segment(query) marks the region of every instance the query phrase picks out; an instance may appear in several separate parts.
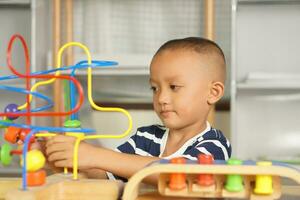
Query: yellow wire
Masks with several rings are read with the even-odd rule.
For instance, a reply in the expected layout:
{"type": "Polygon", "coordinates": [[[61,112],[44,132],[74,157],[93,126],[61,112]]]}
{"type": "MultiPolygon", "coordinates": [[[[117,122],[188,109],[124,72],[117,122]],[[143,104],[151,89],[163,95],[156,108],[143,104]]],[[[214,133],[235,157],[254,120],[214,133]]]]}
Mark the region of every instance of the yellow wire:
{"type": "MultiPolygon", "coordinates": [[[[110,112],[120,112],[127,116],[128,120],[128,128],[123,134],[115,135],[93,135],[85,136],[85,139],[89,139],[106,138],[122,138],[128,135],[129,134],[132,127],[132,118],[128,111],[124,109],[120,108],[109,107],[103,108],[105,107],[101,107],[95,104],[92,97],[92,71],[91,67],[88,67],[88,85],[87,83],[88,89],[88,99],[90,103],[93,108],[99,111],[110,112]]],[[[87,62],[90,64],[90,61],[87,62]]]]}
{"type": "MultiPolygon", "coordinates": [[[[87,70],[88,74],[87,75],[88,95],[88,99],[91,106],[95,109],[99,111],[108,112],[120,112],[124,114],[128,119],[128,126],[127,130],[123,133],[118,135],[106,134],[105,135],[101,134],[88,136],[74,136],[77,138],[74,146],[73,163],[73,179],[77,179],[78,177],[78,171],[77,173],[78,165],[78,151],[79,145],[81,140],[89,139],[108,138],[122,138],[128,135],[129,134],[132,127],[132,118],[130,114],[127,110],[121,108],[109,107],[101,107],[95,104],[93,99],[92,96],[92,70],[90,66],[89,66],[87,70]]],[[[70,42],[68,43],[67,43],[59,49],[58,56],[57,64],[56,68],[60,68],[61,66],[61,62],[62,54],[65,49],[70,46],[77,46],[83,49],[87,57],[88,65],[92,64],[91,56],[90,52],[86,46],[78,42],[70,42]]],[[[42,81],[35,84],[33,86],[31,89],[31,92],[41,85],[44,85],[52,83],[57,78],[53,78],[51,79],[46,81],[42,81]]],[[[54,134],[46,134],[40,133],[42,134],[36,134],[36,136],[41,137],[50,137],[56,135],[54,134]]],[[[27,104],[26,102],[24,105],[18,107],[19,110],[26,108],[27,104]]],[[[56,71],[55,76],[58,76],[60,73],[60,71],[56,71]]],[[[67,173],[67,168],[64,168],[64,172],[67,173]]],[[[30,102],[29,100],[30,103],[32,99],[32,95],[30,95],[30,102]]]]}
{"type": "Polygon", "coordinates": [[[74,145],[73,160],[73,179],[76,180],[78,179],[78,153],[79,145],[82,139],[83,141],[84,137],[79,137],[81,136],[77,137],[74,145]]]}
{"type": "MultiPolygon", "coordinates": [[[[78,158],[78,149],[80,141],[86,139],[108,138],[121,138],[126,136],[129,134],[132,127],[132,118],[128,111],[125,110],[121,108],[114,108],[108,107],[106,108],[98,106],[94,103],[92,96],[92,70],[90,66],[89,66],[87,70],[88,72],[87,79],[88,77],[88,99],[91,106],[95,109],[99,111],[112,112],[121,112],[127,116],[128,120],[128,129],[123,133],[119,135],[101,135],[101,134],[90,136],[85,136],[84,138],[78,139],[76,140],[74,149],[73,168],[73,178],[77,180],[78,158]]],[[[77,46],[81,47],[84,51],[87,57],[88,65],[92,65],[92,61],[90,52],[86,46],[80,43],[76,42],[70,42],[64,45],[65,48],[69,46],[77,46]]]]}
{"type": "Polygon", "coordinates": [[[37,137],[52,137],[58,135],[54,133],[39,133],[34,135],[37,137]]]}

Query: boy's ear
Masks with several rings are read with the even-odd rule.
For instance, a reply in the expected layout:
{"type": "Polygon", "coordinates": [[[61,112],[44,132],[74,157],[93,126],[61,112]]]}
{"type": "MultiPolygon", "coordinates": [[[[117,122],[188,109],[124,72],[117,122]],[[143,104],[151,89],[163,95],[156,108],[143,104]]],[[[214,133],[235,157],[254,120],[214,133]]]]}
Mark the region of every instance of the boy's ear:
{"type": "Polygon", "coordinates": [[[219,100],[221,99],[221,98],[224,94],[224,84],[221,82],[213,82],[211,85],[208,97],[208,101],[207,99],[209,105],[213,105],[214,104],[219,100]]]}

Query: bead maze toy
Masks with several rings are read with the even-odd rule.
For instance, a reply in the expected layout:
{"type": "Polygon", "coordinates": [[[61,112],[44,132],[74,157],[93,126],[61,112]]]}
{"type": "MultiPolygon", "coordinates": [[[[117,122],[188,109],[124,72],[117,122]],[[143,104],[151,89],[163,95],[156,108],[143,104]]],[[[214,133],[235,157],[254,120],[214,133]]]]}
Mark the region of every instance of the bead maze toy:
{"type": "Polygon", "coordinates": [[[3,118],[0,121],[0,128],[4,130],[4,138],[6,142],[0,146],[0,163],[5,167],[9,167],[13,156],[21,155],[22,179],[0,179],[0,199],[21,199],[58,199],[75,198],[88,199],[99,198],[99,196],[108,197],[105,199],[116,199],[118,196],[118,189],[121,183],[117,181],[78,179],[78,158],[77,153],[80,142],[84,140],[102,138],[122,138],[129,134],[132,126],[132,120],[129,112],[121,108],[101,107],[95,104],[92,97],[92,68],[101,67],[112,67],[117,65],[117,62],[111,61],[98,61],[92,60],[88,48],[82,44],[77,42],[71,42],[64,45],[58,50],[58,60],[55,68],[47,71],[31,72],[30,67],[29,55],[27,45],[24,39],[21,35],[15,34],[10,39],[7,50],[7,65],[14,75],[4,76],[0,77],[0,81],[7,80],[24,79],[26,83],[26,88],[20,88],[7,85],[0,85],[0,89],[12,92],[26,94],[26,103],[19,105],[15,103],[10,103],[4,108],[4,112],[0,114],[3,118]],[[121,134],[91,134],[97,132],[89,128],[81,128],[81,123],[78,117],[78,112],[83,102],[83,89],[80,83],[75,77],[75,73],[77,69],[87,69],[87,95],[90,105],[96,110],[106,112],[122,112],[128,119],[128,129],[121,134]],[[38,150],[31,150],[31,144],[38,138],[51,137],[59,134],[65,134],[76,138],[74,149],[73,169],[71,175],[65,167],[63,175],[59,174],[47,177],[46,172],[43,168],[45,163],[45,158],[42,152],[38,150]],[[54,83],[57,79],[66,80],[69,85],[69,92],[64,95],[65,99],[66,108],[64,112],[55,112],[47,111],[55,104],[52,100],[44,94],[37,92],[38,88],[44,85],[48,85],[54,83]],[[81,47],[87,56],[87,60],[80,62],[73,66],[61,67],[61,60],[63,51],[72,46],[81,47]],[[12,49],[15,39],[19,39],[24,49],[26,72],[23,74],[17,71],[12,64],[12,49]],[[52,117],[55,116],[65,117],[64,127],[44,127],[31,124],[31,117],[52,117]],[[32,109],[31,104],[33,97],[41,99],[46,102],[44,106],[32,109]],[[26,117],[26,124],[19,123],[15,120],[22,116],[26,117]],[[16,149],[8,143],[23,145],[23,149],[16,149]],[[61,75],[61,71],[71,71],[70,75],[61,75]],[[32,85],[30,84],[32,79],[36,82],[32,85]]]}
{"type": "MultiPolygon", "coordinates": [[[[123,196],[123,200],[142,199],[157,199],[161,200],[165,199],[202,198],[218,198],[264,200],[280,199],[282,193],[281,177],[288,178],[300,185],[300,170],[282,163],[267,161],[261,161],[257,162],[251,161],[243,161],[236,159],[229,159],[228,161],[214,160],[209,155],[199,154],[198,161],[186,161],[185,158],[174,158],[170,160],[162,160],[151,165],[138,172],[130,178],[125,188],[123,196]],[[146,176],[159,174],[158,185],[158,192],[153,192],[140,194],[139,185],[146,176]]],[[[300,195],[300,187],[298,185],[296,195],[300,195]]]]}

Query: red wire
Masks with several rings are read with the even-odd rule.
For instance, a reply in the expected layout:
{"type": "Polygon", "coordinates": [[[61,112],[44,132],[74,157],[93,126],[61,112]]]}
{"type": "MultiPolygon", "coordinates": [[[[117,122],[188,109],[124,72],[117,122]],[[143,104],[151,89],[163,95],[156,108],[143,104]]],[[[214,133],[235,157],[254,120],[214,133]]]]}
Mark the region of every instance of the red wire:
{"type": "Polygon", "coordinates": [[[21,155],[22,154],[22,150],[11,150],[10,153],[10,155],[21,155]]]}
{"type": "MultiPolygon", "coordinates": [[[[26,67],[30,66],[29,60],[29,56],[28,49],[26,43],[24,39],[21,35],[16,34],[11,37],[7,50],[7,64],[10,69],[13,73],[21,78],[27,78],[25,79],[36,78],[46,78],[50,79],[53,78],[64,79],[72,81],[77,88],[78,92],[78,101],[74,109],[67,112],[49,112],[31,113],[29,109],[29,112],[27,107],[27,113],[0,113],[0,116],[66,116],[74,113],[78,111],[80,108],[83,102],[83,89],[81,85],[78,80],[71,76],[59,75],[30,75],[30,71],[26,70],[26,75],[22,74],[15,70],[15,69],[12,64],[11,59],[11,52],[13,43],[16,38],[18,38],[21,40],[24,50],[26,63],[26,67]]],[[[28,87],[26,89],[29,91],[28,87]]],[[[29,99],[26,100],[29,101],[29,99]]]]}
{"type": "MultiPolygon", "coordinates": [[[[11,52],[12,46],[15,39],[19,39],[20,40],[23,47],[25,58],[26,75],[30,75],[30,59],[29,54],[28,47],[25,40],[21,35],[17,34],[16,34],[12,36],[9,42],[7,52],[10,56],[11,52]]],[[[30,94],[26,94],[26,100],[27,104],[26,111],[28,113],[30,113],[30,106],[31,108],[30,99],[30,94]]],[[[30,86],[30,77],[26,77],[26,90],[29,91],[31,87],[30,86]]],[[[27,115],[29,116],[26,116],[26,121],[29,126],[31,123],[31,115],[27,115]]],[[[10,62],[9,66],[10,64],[11,66],[11,59],[7,57],[7,62],[10,62]]],[[[14,71],[18,73],[17,71],[13,69],[14,71]]],[[[11,67],[10,69],[12,69],[11,67]]]]}
{"type": "MultiPolygon", "coordinates": [[[[10,155],[22,155],[23,150],[21,149],[14,149],[16,150],[11,150],[10,153],[10,155]]],[[[28,147],[28,152],[31,148],[32,142],[29,142],[28,147]]]]}

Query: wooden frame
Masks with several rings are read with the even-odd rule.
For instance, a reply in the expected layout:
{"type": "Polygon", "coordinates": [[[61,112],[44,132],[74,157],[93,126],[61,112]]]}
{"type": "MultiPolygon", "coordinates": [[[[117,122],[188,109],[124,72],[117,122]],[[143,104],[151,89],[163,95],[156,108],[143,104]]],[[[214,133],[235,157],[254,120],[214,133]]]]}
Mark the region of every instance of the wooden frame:
{"type": "MultiPolygon", "coordinates": [[[[61,1],[59,0],[53,0],[53,50],[52,48],[53,56],[53,66],[56,66],[57,62],[57,53],[60,47],[62,41],[61,34],[61,1]]],[[[65,20],[66,30],[66,42],[70,42],[73,41],[73,0],[66,0],[65,3],[65,10],[66,16],[65,20]]],[[[54,90],[53,94],[54,98],[54,112],[61,112],[62,108],[62,95],[61,95],[63,92],[62,81],[58,79],[54,82],[54,90]]],[[[73,49],[69,47],[66,51],[66,65],[69,66],[73,64],[73,49]]],[[[61,117],[54,117],[54,126],[62,126],[62,121],[61,117]]]]}
{"type": "MultiPolygon", "coordinates": [[[[155,164],[155,165],[147,167],[140,171],[130,178],[124,190],[123,199],[126,200],[139,199],[139,185],[145,177],[155,174],[160,174],[158,185],[158,189],[160,194],[169,198],[177,196],[183,198],[191,197],[204,198],[238,198],[255,200],[270,199],[278,199],[281,195],[281,190],[280,177],[284,177],[296,181],[300,186],[300,172],[292,168],[280,166],[267,166],[245,165],[238,166],[228,165],[209,165],[187,164],[186,165],[180,164],[155,164]],[[257,195],[252,192],[253,183],[256,175],[269,175],[273,177],[273,187],[274,193],[271,195],[257,195]],[[223,189],[225,176],[230,174],[238,174],[243,176],[244,182],[244,191],[237,193],[230,193],[223,189]],[[180,191],[171,191],[167,186],[168,178],[171,173],[184,173],[188,174],[187,179],[188,183],[188,187],[180,191]],[[210,188],[200,190],[196,188],[193,180],[197,174],[212,174],[215,176],[216,186],[213,190],[210,188]]],[[[159,194],[153,193],[148,196],[150,200],[151,195],[153,198],[159,194]]],[[[300,191],[300,187],[298,187],[298,191],[300,191]]],[[[300,192],[297,193],[300,197],[300,192]]]]}
{"type": "Polygon", "coordinates": [[[21,178],[0,178],[0,199],[13,200],[45,200],[68,199],[83,199],[81,200],[100,199],[114,200],[118,199],[121,190],[123,186],[123,182],[119,181],[102,180],[81,178],[80,180],[73,180],[71,174],[57,174],[47,177],[47,182],[45,185],[38,187],[30,187],[25,191],[21,190],[21,178]]]}

